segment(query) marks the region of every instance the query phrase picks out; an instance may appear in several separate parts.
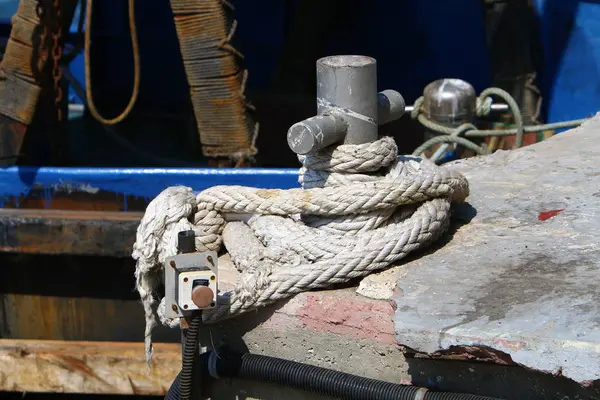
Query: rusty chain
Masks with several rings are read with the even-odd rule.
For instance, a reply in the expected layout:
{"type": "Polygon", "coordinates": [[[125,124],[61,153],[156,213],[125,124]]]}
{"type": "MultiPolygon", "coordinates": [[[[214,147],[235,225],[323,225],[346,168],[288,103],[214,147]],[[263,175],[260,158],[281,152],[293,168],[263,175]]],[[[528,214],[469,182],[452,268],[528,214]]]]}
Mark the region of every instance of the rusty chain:
{"type": "Polygon", "coordinates": [[[53,3],[55,28],[52,34],[52,51],[53,67],[52,74],[54,86],[55,100],[55,105],[57,113],[57,120],[62,122],[62,110],[61,106],[63,94],[62,89],[60,85],[62,77],[62,71],[60,67],[60,63],[62,55],[62,48],[61,43],[62,35],[61,12],[61,0],[54,0],[53,3]]]}
{"type": "Polygon", "coordinates": [[[44,71],[46,65],[48,60],[48,53],[46,44],[49,32],[47,21],[47,13],[46,6],[44,0],[38,0],[35,8],[36,14],[39,20],[42,27],[42,31],[39,38],[38,49],[37,69],[40,74],[44,71]]]}
{"type": "Polygon", "coordinates": [[[62,87],[61,89],[62,72],[60,65],[63,51],[61,43],[62,37],[61,10],[61,0],[38,0],[36,6],[36,14],[39,19],[42,30],[38,47],[38,53],[37,68],[40,74],[41,85],[44,82],[43,74],[47,66],[50,56],[52,59],[52,74],[53,88],[55,96],[54,103],[56,110],[57,121],[62,121],[62,110],[61,105],[63,98],[62,87]]]}

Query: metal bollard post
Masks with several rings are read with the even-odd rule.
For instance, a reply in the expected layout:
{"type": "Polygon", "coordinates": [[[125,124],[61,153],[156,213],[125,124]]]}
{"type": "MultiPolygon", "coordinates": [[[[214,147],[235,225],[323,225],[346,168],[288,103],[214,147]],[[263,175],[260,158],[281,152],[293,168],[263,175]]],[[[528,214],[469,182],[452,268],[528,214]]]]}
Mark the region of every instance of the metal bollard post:
{"type": "MultiPolygon", "coordinates": [[[[423,102],[422,109],[428,119],[446,127],[456,128],[465,123],[472,123],[476,116],[476,106],[477,98],[474,87],[468,83],[459,79],[442,79],[429,83],[425,88],[423,94],[423,102]]],[[[435,151],[431,158],[434,162],[440,159],[449,148],[457,147],[446,144],[442,144],[434,147],[435,151]]],[[[425,136],[425,140],[428,140],[439,134],[426,129],[425,136]]]]}
{"type": "Polygon", "coordinates": [[[354,144],[368,143],[378,139],[378,126],[400,118],[404,114],[405,101],[397,91],[389,90],[377,93],[377,82],[376,59],[364,56],[347,55],[325,57],[317,61],[317,116],[306,119],[291,126],[287,134],[288,145],[296,154],[308,154],[337,143],[354,144]]]}

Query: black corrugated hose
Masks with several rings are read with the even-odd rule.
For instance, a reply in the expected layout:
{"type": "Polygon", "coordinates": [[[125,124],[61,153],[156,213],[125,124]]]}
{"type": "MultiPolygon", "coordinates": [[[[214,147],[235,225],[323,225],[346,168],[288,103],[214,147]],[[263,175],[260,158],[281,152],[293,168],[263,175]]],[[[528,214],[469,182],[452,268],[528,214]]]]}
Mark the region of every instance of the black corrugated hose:
{"type": "MultiPolygon", "coordinates": [[[[469,394],[439,392],[429,391],[423,388],[409,385],[401,385],[362,377],[328,369],[267,356],[251,354],[236,354],[232,353],[222,354],[216,357],[209,352],[201,356],[199,370],[203,376],[234,377],[245,379],[272,383],[313,393],[348,400],[414,400],[418,399],[427,400],[500,400],[489,397],[469,394]]],[[[166,400],[177,400],[180,392],[180,374],[176,378],[167,395],[166,400]]]]}
{"type": "MultiPolygon", "coordinates": [[[[198,385],[198,380],[200,380],[202,375],[198,371],[194,371],[194,364],[198,350],[199,333],[202,322],[202,313],[197,313],[192,319],[187,330],[182,357],[182,369],[175,380],[179,380],[178,387],[172,388],[180,394],[174,398],[184,400],[190,400],[192,396],[192,391],[193,387],[198,385]]],[[[169,394],[166,397],[169,398],[169,394]]],[[[171,392],[170,388],[169,393],[171,392]]]]}

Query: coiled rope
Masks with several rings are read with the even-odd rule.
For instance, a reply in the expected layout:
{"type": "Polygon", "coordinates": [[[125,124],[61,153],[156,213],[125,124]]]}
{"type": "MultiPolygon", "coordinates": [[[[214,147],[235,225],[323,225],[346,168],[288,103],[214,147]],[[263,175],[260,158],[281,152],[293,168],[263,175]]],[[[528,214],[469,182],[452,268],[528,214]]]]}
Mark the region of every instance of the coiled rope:
{"type": "MultiPolygon", "coordinates": [[[[234,264],[241,275],[237,287],[232,291],[220,293],[217,308],[203,315],[205,322],[214,322],[250,311],[308,290],[325,288],[387,268],[411,252],[428,245],[444,233],[449,224],[451,201],[464,201],[468,193],[468,183],[462,175],[423,159],[407,156],[398,157],[396,144],[392,138],[384,137],[373,143],[356,145],[343,145],[309,156],[301,156],[299,179],[302,188],[286,190],[269,190],[237,186],[216,186],[194,195],[191,188],[179,186],[168,188],[150,203],[138,228],[133,254],[136,261],[136,287],[140,294],[146,315],[146,350],[149,361],[152,353],[151,333],[157,322],[154,313],[157,300],[156,290],[163,278],[164,259],[175,254],[178,231],[193,229],[196,233],[196,246],[199,251],[221,251],[227,220],[245,220],[246,224],[233,225],[236,231],[248,230],[257,244],[254,249],[244,248],[230,252],[234,264]]],[[[164,318],[164,300],[158,307],[158,314],[163,324],[176,327],[177,322],[164,318]]]]}
{"type": "Polygon", "coordinates": [[[588,119],[581,119],[538,125],[524,125],[521,112],[515,100],[508,92],[498,88],[488,88],[482,92],[477,99],[476,108],[476,114],[481,117],[486,116],[491,112],[492,96],[498,96],[506,102],[512,114],[516,128],[499,130],[480,130],[470,123],[466,123],[455,128],[442,125],[427,118],[422,109],[423,97],[418,98],[415,102],[411,117],[418,120],[425,128],[445,136],[437,136],[428,140],[414,150],[413,155],[420,156],[429,148],[440,143],[445,143],[431,156],[431,161],[436,162],[447,149],[449,144],[457,144],[475,152],[480,155],[487,154],[487,150],[467,138],[472,137],[487,137],[516,135],[516,147],[522,147],[524,134],[526,133],[575,127],[583,123],[588,119]]]}

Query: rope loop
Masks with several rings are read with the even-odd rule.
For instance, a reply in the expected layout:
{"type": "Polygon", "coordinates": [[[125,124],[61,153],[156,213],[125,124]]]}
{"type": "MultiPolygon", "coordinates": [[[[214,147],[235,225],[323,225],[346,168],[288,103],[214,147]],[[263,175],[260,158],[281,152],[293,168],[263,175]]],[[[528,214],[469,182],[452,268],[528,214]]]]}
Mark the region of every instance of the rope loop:
{"type": "Polygon", "coordinates": [[[162,279],[164,259],[176,253],[177,232],[184,230],[195,229],[197,250],[221,251],[224,243],[240,276],[239,282],[233,290],[220,294],[216,310],[203,313],[205,322],[215,322],[257,309],[307,290],[321,289],[388,268],[403,259],[407,254],[430,244],[446,231],[450,221],[450,206],[453,201],[463,201],[469,193],[466,178],[452,170],[417,157],[399,156],[395,141],[389,137],[383,137],[373,143],[337,146],[313,155],[299,157],[302,164],[299,175],[300,188],[285,190],[263,189],[239,186],[215,186],[194,195],[191,188],[178,186],[166,189],[150,203],[138,229],[133,254],[136,261],[136,287],[142,299],[146,316],[146,354],[151,357],[151,332],[156,323],[154,309],[158,307],[158,315],[163,324],[175,327],[177,322],[164,317],[164,304],[155,305],[158,301],[156,291],[162,279]],[[234,246],[236,241],[228,241],[228,235],[237,235],[247,241],[245,246],[234,246]]]}
{"type": "Polygon", "coordinates": [[[434,162],[438,161],[441,156],[451,144],[459,145],[473,151],[479,155],[487,154],[487,150],[469,139],[475,137],[481,138],[486,137],[505,136],[516,135],[515,143],[517,148],[522,147],[525,133],[575,127],[580,125],[588,119],[573,120],[547,124],[526,126],[523,121],[522,114],[515,99],[503,89],[493,87],[483,90],[476,100],[476,114],[479,118],[488,116],[492,110],[492,96],[498,97],[506,102],[512,114],[516,128],[508,129],[478,130],[470,121],[456,128],[445,126],[429,119],[423,112],[422,106],[424,101],[422,96],[415,101],[410,117],[417,120],[427,129],[438,134],[448,136],[433,137],[414,150],[413,155],[420,156],[431,147],[437,144],[443,143],[430,159],[434,162]]]}

